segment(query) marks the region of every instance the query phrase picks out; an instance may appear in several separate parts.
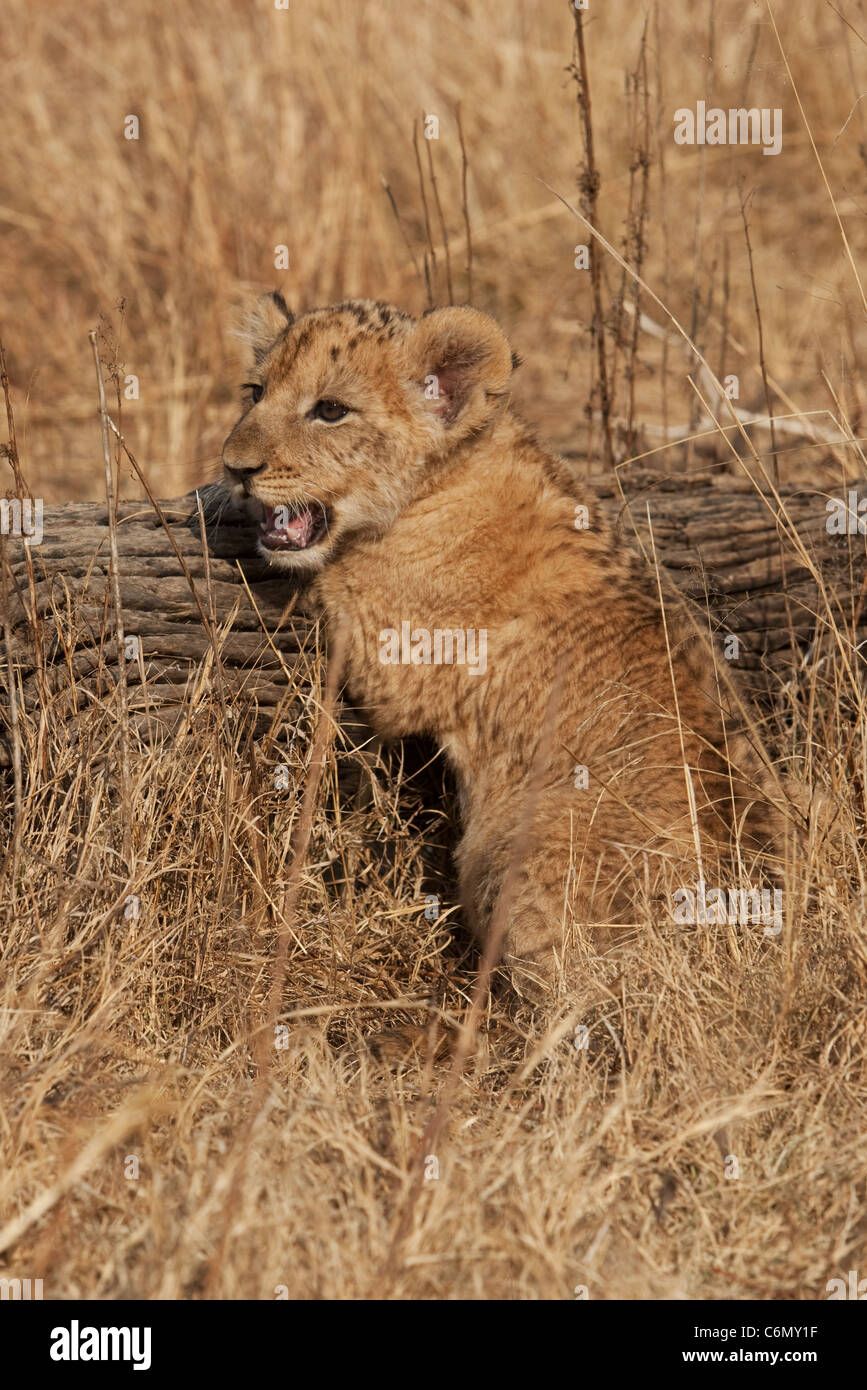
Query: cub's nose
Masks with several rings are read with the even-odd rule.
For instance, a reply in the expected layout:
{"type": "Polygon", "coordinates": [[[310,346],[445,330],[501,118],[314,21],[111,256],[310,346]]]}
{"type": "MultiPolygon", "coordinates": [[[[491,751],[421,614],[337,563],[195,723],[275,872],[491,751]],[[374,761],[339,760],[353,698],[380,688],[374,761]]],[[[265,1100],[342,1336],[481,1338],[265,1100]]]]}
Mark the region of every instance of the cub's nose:
{"type": "Polygon", "coordinates": [[[245,493],[249,493],[249,480],[267,468],[267,463],[252,464],[238,460],[232,460],[223,454],[223,464],[225,471],[233,481],[239,482],[245,493]]]}

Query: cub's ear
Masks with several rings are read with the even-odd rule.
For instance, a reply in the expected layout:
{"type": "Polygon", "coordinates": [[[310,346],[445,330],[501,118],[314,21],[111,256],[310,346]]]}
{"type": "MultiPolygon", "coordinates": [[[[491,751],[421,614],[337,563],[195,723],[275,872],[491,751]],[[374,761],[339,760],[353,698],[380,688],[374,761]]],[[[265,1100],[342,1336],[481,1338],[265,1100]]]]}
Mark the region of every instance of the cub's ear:
{"type": "Polygon", "coordinates": [[[280,292],[274,291],[260,297],[248,308],[235,335],[250,347],[255,366],[259,366],[275,341],[293,322],[294,317],[280,292]]]}
{"type": "Polygon", "coordinates": [[[408,346],[413,381],[422,391],[424,408],[442,429],[442,446],[448,447],[481,428],[497,409],[497,400],[506,394],[513,368],[513,355],[506,337],[495,320],[480,311],[467,307],[447,307],[426,313],[413,329],[408,346]]]}

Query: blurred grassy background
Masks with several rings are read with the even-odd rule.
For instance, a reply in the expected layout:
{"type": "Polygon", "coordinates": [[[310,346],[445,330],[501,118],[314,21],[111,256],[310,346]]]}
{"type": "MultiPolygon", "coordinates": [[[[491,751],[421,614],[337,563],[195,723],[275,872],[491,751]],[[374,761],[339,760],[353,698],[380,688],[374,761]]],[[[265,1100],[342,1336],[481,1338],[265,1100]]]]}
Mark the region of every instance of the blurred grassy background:
{"type": "MultiPolygon", "coordinates": [[[[357,1],[342,7],[300,0],[279,12],[270,0],[191,0],[169,12],[162,0],[130,5],[8,2],[2,42],[8,83],[0,193],[2,322],[28,481],[47,499],[98,496],[102,483],[89,329],[102,323],[105,351],[140,380],[140,399],[124,402],[123,429],[159,493],[174,494],[216,473],[221,442],[233,420],[237,368],[231,311],[247,294],[279,284],[296,308],[357,296],[385,298],[417,312],[426,306],[424,213],[412,133],[426,113],[439,117],[439,138],[430,147],[450,250],[454,299],[468,295],[457,106],[467,152],[474,302],[500,318],[525,361],[516,392],[524,413],[555,445],[582,448],[592,367],[590,276],[573,268],[573,247],[588,237],[542,181],[576,202],[583,147],[572,64],[575,26],[568,0],[357,1]],[[274,247],[288,246],[289,270],[274,269],[274,247]],[[140,139],[124,139],[126,116],[139,117],[140,139]]],[[[628,94],[646,23],[647,151],[651,159],[644,272],[648,282],[696,337],[715,370],[740,374],[742,404],[765,411],[738,183],[751,198],[749,214],[769,373],[802,411],[832,407],[825,372],[858,433],[865,323],[857,287],[764,3],[748,0],[656,6],[592,2],[585,16],[598,169],[600,230],[622,247],[645,106],[628,94]],[[783,153],[766,158],[758,148],[675,146],[673,113],[697,102],[783,108],[783,153]]],[[[865,235],[866,18],[863,0],[832,5],[791,0],[776,13],[791,69],[858,262],[865,235]]],[[[660,444],[659,426],[688,426],[695,405],[684,352],[672,348],[663,372],[660,341],[641,335],[635,405],[649,448],[660,444]]],[[[433,298],[448,300],[440,227],[423,138],[419,141],[437,262],[433,298]]],[[[621,272],[606,258],[606,305],[616,314],[621,272]]],[[[621,374],[614,414],[624,406],[621,374]]]]}

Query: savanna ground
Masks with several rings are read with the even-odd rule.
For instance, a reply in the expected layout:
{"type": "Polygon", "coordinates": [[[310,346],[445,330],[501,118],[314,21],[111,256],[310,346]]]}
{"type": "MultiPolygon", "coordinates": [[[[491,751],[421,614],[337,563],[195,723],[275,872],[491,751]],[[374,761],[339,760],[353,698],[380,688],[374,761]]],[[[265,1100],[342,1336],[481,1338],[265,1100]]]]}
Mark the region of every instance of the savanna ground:
{"type": "MultiPolygon", "coordinates": [[[[16,820],[11,771],[6,777],[0,1117],[0,1273],[44,1279],[46,1297],[439,1298],[823,1298],[829,1278],[867,1269],[865,1195],[867,935],[859,843],[864,828],[865,714],[859,664],[844,626],[825,660],[782,688],[764,734],[777,763],[842,806],[836,846],[816,840],[792,868],[782,934],[648,924],[613,957],[582,959],[579,977],[544,1015],[497,995],[484,1008],[466,1066],[450,1062],[478,961],[460,926],[441,852],[453,811],[430,778],[394,753],[365,805],[338,795],[337,739],[319,762],[311,731],[328,732],[321,654],[311,646],[286,687],[302,716],[259,743],[221,715],[219,683],[206,671],[185,736],[148,747],[125,728],[116,686],[85,686],[74,731],[47,707],[21,712],[22,798],[16,820]]],[[[7,98],[0,183],[2,323],[22,473],[33,494],[55,501],[101,495],[102,465],[88,329],[98,327],[106,372],[139,388],[115,413],[156,494],[171,497],[215,475],[239,380],[231,306],[275,282],[301,308],[362,294],[411,308],[466,298],[500,318],[522,357],[516,401],[542,434],[598,471],[648,452],[656,468],[741,467],[714,420],[732,425],[711,377],[739,376],[738,408],[777,421],[750,434],[769,472],[825,485],[860,476],[863,401],[867,12],[857,0],[777,6],[733,0],[696,5],[591,4],[582,21],[592,106],[578,98],[575,20],[567,3],[295,3],[280,12],[264,0],[39,6],[8,0],[2,41],[7,98]],[[783,109],[783,152],[674,145],[673,112],[697,103],[783,109]],[[584,211],[674,315],[708,362],[701,370],[658,305],[606,251],[595,275],[574,268],[575,246],[592,239],[558,194],[584,211]],[[439,139],[424,140],[422,120],[438,114],[439,139]],[[139,139],[123,138],[128,116],[139,117],[139,139]]],[[[116,465],[122,495],[141,495],[122,450],[116,465]]]]}

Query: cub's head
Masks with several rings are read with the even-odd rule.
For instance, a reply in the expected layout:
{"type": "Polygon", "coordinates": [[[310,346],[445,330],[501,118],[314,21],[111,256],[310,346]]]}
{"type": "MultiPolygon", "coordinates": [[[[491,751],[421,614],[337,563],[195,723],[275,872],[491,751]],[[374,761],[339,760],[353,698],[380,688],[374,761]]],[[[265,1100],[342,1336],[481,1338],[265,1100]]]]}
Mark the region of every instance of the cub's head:
{"type": "Polygon", "coordinates": [[[346,538],[382,536],[424,487],[430,472],[464,441],[483,430],[505,401],[514,360],[507,340],[494,320],[472,308],[447,307],[415,319],[386,304],[354,300],[293,317],[279,293],[258,300],[243,335],[251,350],[241,417],[225,442],[222,455],[226,478],[236,498],[247,497],[259,515],[261,548],[277,567],[302,572],[318,571],[346,538]]]}

